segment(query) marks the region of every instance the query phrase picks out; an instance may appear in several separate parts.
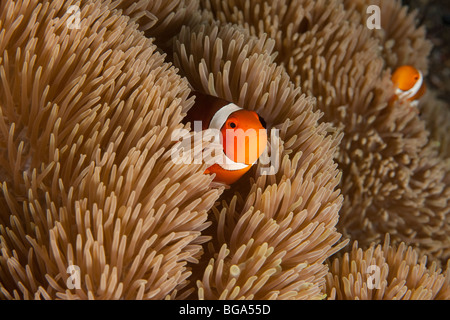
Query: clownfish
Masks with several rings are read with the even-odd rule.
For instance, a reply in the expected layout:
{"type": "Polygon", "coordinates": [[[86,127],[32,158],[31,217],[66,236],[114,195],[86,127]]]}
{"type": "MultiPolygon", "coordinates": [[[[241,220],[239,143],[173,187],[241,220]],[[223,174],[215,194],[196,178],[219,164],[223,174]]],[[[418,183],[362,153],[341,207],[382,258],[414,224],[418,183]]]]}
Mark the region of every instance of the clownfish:
{"type": "Polygon", "coordinates": [[[412,106],[417,106],[418,102],[417,100],[425,94],[426,90],[426,86],[424,80],[423,75],[420,71],[413,67],[408,65],[404,65],[397,68],[392,75],[391,79],[393,83],[396,88],[395,93],[397,99],[410,101],[412,106]]]}
{"type": "Polygon", "coordinates": [[[243,109],[235,104],[220,98],[196,92],[191,93],[195,96],[195,102],[192,108],[188,111],[183,123],[191,122],[191,126],[196,121],[201,121],[201,130],[215,129],[220,135],[220,152],[224,152],[220,156],[226,161],[217,161],[205,170],[204,174],[215,174],[213,181],[220,184],[230,185],[235,182],[250,169],[263,153],[267,144],[267,137],[266,124],[263,118],[253,111],[243,109]]]}

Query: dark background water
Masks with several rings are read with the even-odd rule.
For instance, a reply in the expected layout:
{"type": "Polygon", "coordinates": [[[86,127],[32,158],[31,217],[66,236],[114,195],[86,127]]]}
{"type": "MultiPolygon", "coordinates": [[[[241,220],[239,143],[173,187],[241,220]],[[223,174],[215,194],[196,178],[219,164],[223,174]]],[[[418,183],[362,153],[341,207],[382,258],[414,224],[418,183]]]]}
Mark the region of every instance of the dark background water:
{"type": "Polygon", "coordinates": [[[450,0],[402,0],[403,4],[407,5],[412,9],[418,10],[417,18],[420,24],[425,25],[427,32],[427,38],[432,42],[434,46],[429,58],[429,73],[427,79],[428,86],[438,91],[439,98],[446,101],[450,109],[450,0]]]}

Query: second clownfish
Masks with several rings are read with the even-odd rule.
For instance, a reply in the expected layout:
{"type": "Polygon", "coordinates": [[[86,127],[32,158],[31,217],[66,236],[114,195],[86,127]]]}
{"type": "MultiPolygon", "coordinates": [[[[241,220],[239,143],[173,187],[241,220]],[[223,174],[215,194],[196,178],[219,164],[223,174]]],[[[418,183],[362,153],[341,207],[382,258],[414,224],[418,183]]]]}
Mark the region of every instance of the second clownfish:
{"type": "Polygon", "coordinates": [[[226,161],[215,163],[206,169],[205,174],[215,174],[214,182],[230,185],[235,182],[251,168],[265,150],[267,142],[267,134],[265,121],[255,112],[241,108],[235,104],[219,98],[197,92],[192,92],[196,97],[194,106],[187,113],[184,122],[191,122],[191,128],[194,121],[201,121],[201,130],[213,129],[220,130],[221,136],[220,144],[223,149],[223,155],[226,161]],[[252,130],[253,135],[246,135],[252,130]]]}
{"type": "Polygon", "coordinates": [[[423,75],[420,71],[413,67],[408,65],[404,65],[397,68],[392,75],[392,81],[396,89],[395,94],[397,99],[410,101],[412,106],[417,106],[418,102],[418,99],[424,95],[426,91],[426,86],[424,80],[423,75]]]}

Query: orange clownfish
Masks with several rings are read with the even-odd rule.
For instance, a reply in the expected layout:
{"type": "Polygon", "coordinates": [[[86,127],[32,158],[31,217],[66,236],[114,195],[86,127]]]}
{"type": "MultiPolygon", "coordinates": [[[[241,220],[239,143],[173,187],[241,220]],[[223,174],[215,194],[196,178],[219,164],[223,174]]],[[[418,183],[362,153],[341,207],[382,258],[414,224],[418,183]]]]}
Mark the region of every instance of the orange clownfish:
{"type": "Polygon", "coordinates": [[[408,65],[404,65],[397,68],[392,75],[392,81],[396,89],[395,94],[397,99],[410,101],[413,106],[417,106],[418,99],[423,96],[426,91],[426,87],[422,73],[414,67],[408,65]]]}
{"type": "Polygon", "coordinates": [[[214,182],[229,185],[235,182],[243,175],[247,172],[263,153],[267,144],[267,134],[265,121],[256,112],[243,109],[235,104],[219,98],[197,92],[193,92],[196,98],[193,106],[188,112],[183,122],[194,124],[194,130],[197,130],[195,123],[201,120],[201,130],[214,129],[220,137],[219,153],[221,153],[219,159],[224,159],[224,161],[215,161],[211,166],[206,169],[205,174],[215,174],[214,182]]]}

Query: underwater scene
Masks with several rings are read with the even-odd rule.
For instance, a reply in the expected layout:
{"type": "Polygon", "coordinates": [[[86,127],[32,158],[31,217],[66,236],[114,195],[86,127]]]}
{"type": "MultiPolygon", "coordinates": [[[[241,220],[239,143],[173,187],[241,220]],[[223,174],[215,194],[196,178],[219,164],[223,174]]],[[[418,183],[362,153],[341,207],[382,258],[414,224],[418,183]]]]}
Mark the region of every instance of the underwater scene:
{"type": "MultiPolygon", "coordinates": [[[[450,6],[447,0],[133,0],[0,0],[0,300],[450,300],[450,6]]],[[[269,314],[268,304],[227,311],[231,314],[269,314]]],[[[202,310],[187,306],[176,313],[206,316],[202,310]]]]}

